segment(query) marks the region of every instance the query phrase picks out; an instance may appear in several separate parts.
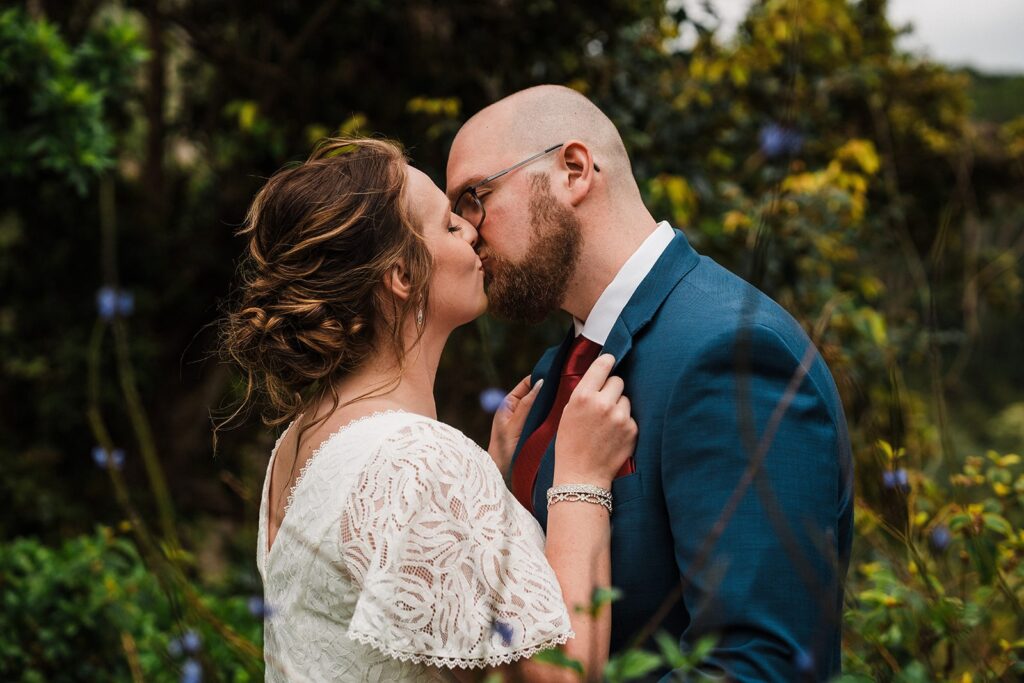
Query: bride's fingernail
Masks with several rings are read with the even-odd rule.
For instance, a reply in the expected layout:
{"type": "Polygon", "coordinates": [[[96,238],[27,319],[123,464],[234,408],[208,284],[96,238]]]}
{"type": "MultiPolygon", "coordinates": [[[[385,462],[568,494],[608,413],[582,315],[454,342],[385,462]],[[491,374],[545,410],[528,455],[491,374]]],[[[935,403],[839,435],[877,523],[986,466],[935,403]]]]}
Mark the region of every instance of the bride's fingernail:
{"type": "Polygon", "coordinates": [[[534,386],[535,389],[538,389],[543,385],[544,381],[543,379],[540,379],[534,386]]]}

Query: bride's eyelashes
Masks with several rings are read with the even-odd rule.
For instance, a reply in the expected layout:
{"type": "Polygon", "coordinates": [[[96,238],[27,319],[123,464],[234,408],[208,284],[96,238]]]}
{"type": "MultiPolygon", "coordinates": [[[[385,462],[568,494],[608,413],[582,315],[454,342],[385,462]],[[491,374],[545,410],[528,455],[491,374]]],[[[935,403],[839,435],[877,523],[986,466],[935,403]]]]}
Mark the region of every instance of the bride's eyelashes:
{"type": "Polygon", "coordinates": [[[456,232],[460,232],[462,229],[462,227],[457,225],[449,225],[448,229],[449,233],[456,232]]]}

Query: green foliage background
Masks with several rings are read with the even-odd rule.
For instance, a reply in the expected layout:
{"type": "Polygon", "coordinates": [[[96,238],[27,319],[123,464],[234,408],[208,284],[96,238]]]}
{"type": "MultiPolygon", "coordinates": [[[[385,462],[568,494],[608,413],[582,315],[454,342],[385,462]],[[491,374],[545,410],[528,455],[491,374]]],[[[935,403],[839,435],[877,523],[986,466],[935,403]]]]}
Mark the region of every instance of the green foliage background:
{"type": "MultiPolygon", "coordinates": [[[[260,675],[259,623],[243,606],[260,588],[253,561],[259,491],[272,438],[254,417],[211,452],[209,412],[238,398],[232,372],[216,362],[213,328],[243,244],[232,236],[261,181],[286,162],[303,158],[316,139],[339,132],[376,132],[404,141],[419,166],[442,185],[447,147],[464,118],[504,94],[540,82],[565,83],[591,96],[620,126],[653,213],[684,229],[697,248],[763,288],[813,331],[844,397],[857,459],[857,538],[848,581],[844,663],[847,680],[1016,680],[1021,674],[1024,535],[1024,364],[1018,363],[1024,244],[1024,109],[1020,79],[957,71],[898,52],[883,0],[766,0],[756,3],[734,39],[724,43],[703,25],[694,48],[678,48],[688,3],[647,0],[559,3],[550,0],[266,3],[225,0],[35,2],[0,10],[0,493],[11,513],[0,518],[0,588],[4,603],[0,642],[6,680],[91,680],[93,669],[127,680],[175,678],[183,660],[168,654],[167,644],[190,628],[203,635],[202,668],[210,680],[243,680],[260,675]],[[96,292],[101,286],[122,287],[135,295],[132,315],[109,322],[97,317],[96,292]],[[96,444],[126,452],[124,470],[98,468],[89,455],[96,444]],[[766,130],[800,136],[790,153],[775,154],[766,130]]],[[[476,397],[484,386],[511,387],[561,333],[564,319],[527,329],[485,318],[455,334],[439,374],[439,416],[484,442],[490,424],[476,397]]],[[[608,679],[626,680],[653,664],[685,656],[658,648],[611,663],[608,679]]]]}

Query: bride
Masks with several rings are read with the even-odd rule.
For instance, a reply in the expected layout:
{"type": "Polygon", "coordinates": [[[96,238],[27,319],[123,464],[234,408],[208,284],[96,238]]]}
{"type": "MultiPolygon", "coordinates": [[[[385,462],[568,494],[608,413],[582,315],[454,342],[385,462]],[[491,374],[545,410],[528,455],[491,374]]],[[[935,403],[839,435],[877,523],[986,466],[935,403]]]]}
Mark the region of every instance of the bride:
{"type": "Polygon", "coordinates": [[[610,482],[636,446],[636,426],[620,379],[610,376],[611,356],[600,357],[584,376],[564,411],[556,442],[555,486],[546,538],[534,518],[515,500],[504,481],[522,425],[537,393],[528,376],[509,394],[495,418],[488,452],[454,428],[437,421],[433,393],[440,356],[451,331],[483,314],[487,304],[474,227],[453,213],[445,194],[409,163],[398,146],[375,138],[325,141],[304,164],[277,172],[254,198],[242,232],[249,240],[236,301],[224,321],[224,349],[245,374],[245,405],[262,402],[269,425],[287,425],[271,454],[261,500],[257,556],[268,612],[265,622],[266,679],[272,681],[476,680],[482,671],[498,671],[530,681],[579,680],[571,670],[534,660],[535,653],[557,647],[583,665],[589,678],[598,679],[609,654],[610,610],[587,611],[595,588],[610,585],[610,482]]]}

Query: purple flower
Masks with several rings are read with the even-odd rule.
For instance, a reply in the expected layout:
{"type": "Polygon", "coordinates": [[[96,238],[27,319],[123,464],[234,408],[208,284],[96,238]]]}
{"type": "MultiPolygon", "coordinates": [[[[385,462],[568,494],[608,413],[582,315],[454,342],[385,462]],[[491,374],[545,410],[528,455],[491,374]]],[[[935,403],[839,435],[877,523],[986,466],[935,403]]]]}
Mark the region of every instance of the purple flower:
{"type": "Polygon", "coordinates": [[[103,468],[110,466],[119,470],[123,467],[125,456],[123,449],[115,449],[109,452],[103,446],[95,446],[92,451],[92,457],[96,465],[103,468]]]}
{"type": "Polygon", "coordinates": [[[506,395],[504,391],[499,388],[494,387],[483,390],[480,394],[479,399],[481,407],[485,412],[493,414],[501,407],[506,395]]]}
{"type": "Polygon", "coordinates": [[[201,683],[202,679],[202,668],[199,662],[189,657],[184,663],[181,670],[181,683],[201,683]]]}
{"type": "Polygon", "coordinates": [[[507,646],[511,645],[514,630],[511,625],[503,621],[495,619],[492,624],[492,631],[498,634],[502,639],[503,646],[507,646]]]}
{"type": "Polygon", "coordinates": [[[771,158],[798,153],[802,147],[803,137],[798,131],[782,126],[776,123],[770,123],[761,128],[758,134],[758,138],[761,151],[766,157],[771,158]]]}
{"type": "Polygon", "coordinates": [[[930,543],[933,549],[939,552],[944,551],[948,546],[952,538],[949,528],[945,525],[937,525],[932,531],[929,538],[930,543]]]}

